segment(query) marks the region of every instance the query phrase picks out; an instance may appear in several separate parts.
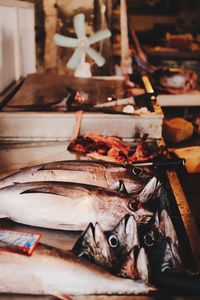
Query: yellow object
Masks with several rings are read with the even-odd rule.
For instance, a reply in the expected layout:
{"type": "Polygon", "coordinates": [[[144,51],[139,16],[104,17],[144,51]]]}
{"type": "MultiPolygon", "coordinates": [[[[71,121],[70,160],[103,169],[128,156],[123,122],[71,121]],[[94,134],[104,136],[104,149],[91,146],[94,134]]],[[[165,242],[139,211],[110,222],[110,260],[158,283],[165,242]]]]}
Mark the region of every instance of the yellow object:
{"type": "Polygon", "coordinates": [[[193,127],[192,123],[189,122],[182,118],[173,118],[175,119],[165,120],[164,119],[163,128],[163,135],[166,140],[171,142],[176,143],[187,139],[191,137],[193,133],[193,127]]]}
{"type": "Polygon", "coordinates": [[[199,173],[200,171],[200,146],[191,146],[193,147],[188,147],[184,148],[176,149],[174,151],[177,156],[181,158],[185,158],[186,161],[185,166],[188,173],[199,173]]]}

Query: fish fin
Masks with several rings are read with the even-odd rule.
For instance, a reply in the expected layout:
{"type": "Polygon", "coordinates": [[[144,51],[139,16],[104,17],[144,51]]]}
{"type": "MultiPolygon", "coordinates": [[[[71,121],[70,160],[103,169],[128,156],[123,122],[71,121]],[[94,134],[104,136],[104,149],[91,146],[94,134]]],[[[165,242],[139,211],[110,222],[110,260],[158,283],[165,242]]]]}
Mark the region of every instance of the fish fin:
{"type": "Polygon", "coordinates": [[[128,193],[124,183],[123,180],[120,179],[119,182],[119,186],[117,190],[118,191],[126,195],[128,195],[128,193]]]}
{"type": "Polygon", "coordinates": [[[53,194],[62,196],[66,196],[65,194],[62,186],[54,185],[50,185],[52,186],[40,186],[33,188],[28,189],[21,192],[20,194],[36,193],[53,194]]]}
{"type": "Polygon", "coordinates": [[[70,295],[66,294],[54,294],[53,296],[59,299],[64,300],[74,300],[75,298],[70,295]]]}

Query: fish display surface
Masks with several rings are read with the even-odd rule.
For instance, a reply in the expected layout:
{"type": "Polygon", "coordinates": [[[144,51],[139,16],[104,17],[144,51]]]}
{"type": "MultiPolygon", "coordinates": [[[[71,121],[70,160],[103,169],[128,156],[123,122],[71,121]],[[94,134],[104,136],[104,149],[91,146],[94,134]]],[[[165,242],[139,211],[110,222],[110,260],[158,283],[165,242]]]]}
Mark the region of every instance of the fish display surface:
{"type": "Polygon", "coordinates": [[[125,188],[128,193],[132,193],[139,192],[145,185],[152,174],[144,169],[139,168],[129,165],[121,165],[113,163],[92,161],[87,160],[79,161],[73,160],[75,161],[65,161],[51,162],[37,165],[30,167],[23,168],[13,174],[4,178],[0,180],[0,189],[10,185],[16,182],[20,183],[24,182],[41,181],[55,181],[74,182],[86,184],[90,184],[107,188],[116,190],[120,190],[123,181],[125,188]]]}
{"type": "Polygon", "coordinates": [[[15,183],[7,187],[0,189],[0,205],[1,209],[0,213],[1,217],[8,218],[19,223],[35,226],[54,229],[73,230],[84,230],[90,222],[99,222],[104,230],[111,230],[126,213],[133,215],[138,223],[146,222],[152,217],[153,213],[141,207],[138,209],[134,207],[133,199],[118,192],[100,187],[75,183],[43,181],[39,182],[15,183]]]}
{"type": "Polygon", "coordinates": [[[71,252],[58,249],[49,246],[38,244],[38,245],[31,257],[2,251],[0,253],[0,265],[2,271],[0,277],[0,293],[7,293],[29,294],[42,295],[53,295],[61,299],[68,299],[69,295],[109,294],[145,294],[149,292],[149,288],[145,283],[122,278],[115,276],[91,263],[83,259],[79,258],[71,252]]]}

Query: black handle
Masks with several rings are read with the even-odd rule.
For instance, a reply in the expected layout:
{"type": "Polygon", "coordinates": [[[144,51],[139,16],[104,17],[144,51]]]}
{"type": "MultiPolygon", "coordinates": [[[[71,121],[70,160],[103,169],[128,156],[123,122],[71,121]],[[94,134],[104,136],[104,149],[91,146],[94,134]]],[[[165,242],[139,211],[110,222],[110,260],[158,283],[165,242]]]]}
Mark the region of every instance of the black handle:
{"type": "Polygon", "coordinates": [[[167,159],[155,160],[153,164],[155,165],[153,166],[160,167],[169,167],[184,166],[185,162],[185,159],[179,158],[176,158],[172,159],[167,159]]]}

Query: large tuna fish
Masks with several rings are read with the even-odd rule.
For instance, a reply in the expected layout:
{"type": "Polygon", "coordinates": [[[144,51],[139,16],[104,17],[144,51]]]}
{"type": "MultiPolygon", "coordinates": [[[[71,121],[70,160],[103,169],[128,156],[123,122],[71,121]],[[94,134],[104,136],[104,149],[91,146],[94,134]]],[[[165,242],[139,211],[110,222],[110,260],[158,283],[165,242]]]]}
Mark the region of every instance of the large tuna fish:
{"type": "Polygon", "coordinates": [[[72,161],[65,161],[51,162],[24,168],[11,175],[0,180],[0,188],[13,184],[15,182],[21,183],[31,181],[57,181],[74,182],[94,185],[116,190],[120,190],[123,183],[128,193],[136,193],[140,191],[145,185],[151,176],[152,175],[145,170],[137,167],[120,165],[113,163],[90,161],[72,161]]]}
{"type": "Polygon", "coordinates": [[[98,222],[104,231],[112,229],[121,219],[126,213],[134,215],[136,222],[141,223],[148,221],[152,217],[153,213],[140,209],[136,211],[132,211],[132,199],[118,192],[95,186],[75,183],[59,182],[48,182],[37,182],[17,183],[0,190],[0,216],[13,220],[20,223],[35,226],[55,229],[72,230],[84,230],[90,222],[94,223],[98,222]]]}
{"type": "Polygon", "coordinates": [[[39,244],[31,257],[8,252],[0,251],[0,265],[1,269],[0,278],[0,293],[10,293],[48,295],[54,295],[61,299],[69,299],[68,295],[109,294],[133,294],[146,293],[149,291],[149,287],[144,283],[114,276],[93,264],[83,259],[79,258],[75,255],[71,253],[51,247],[39,244]]]}

